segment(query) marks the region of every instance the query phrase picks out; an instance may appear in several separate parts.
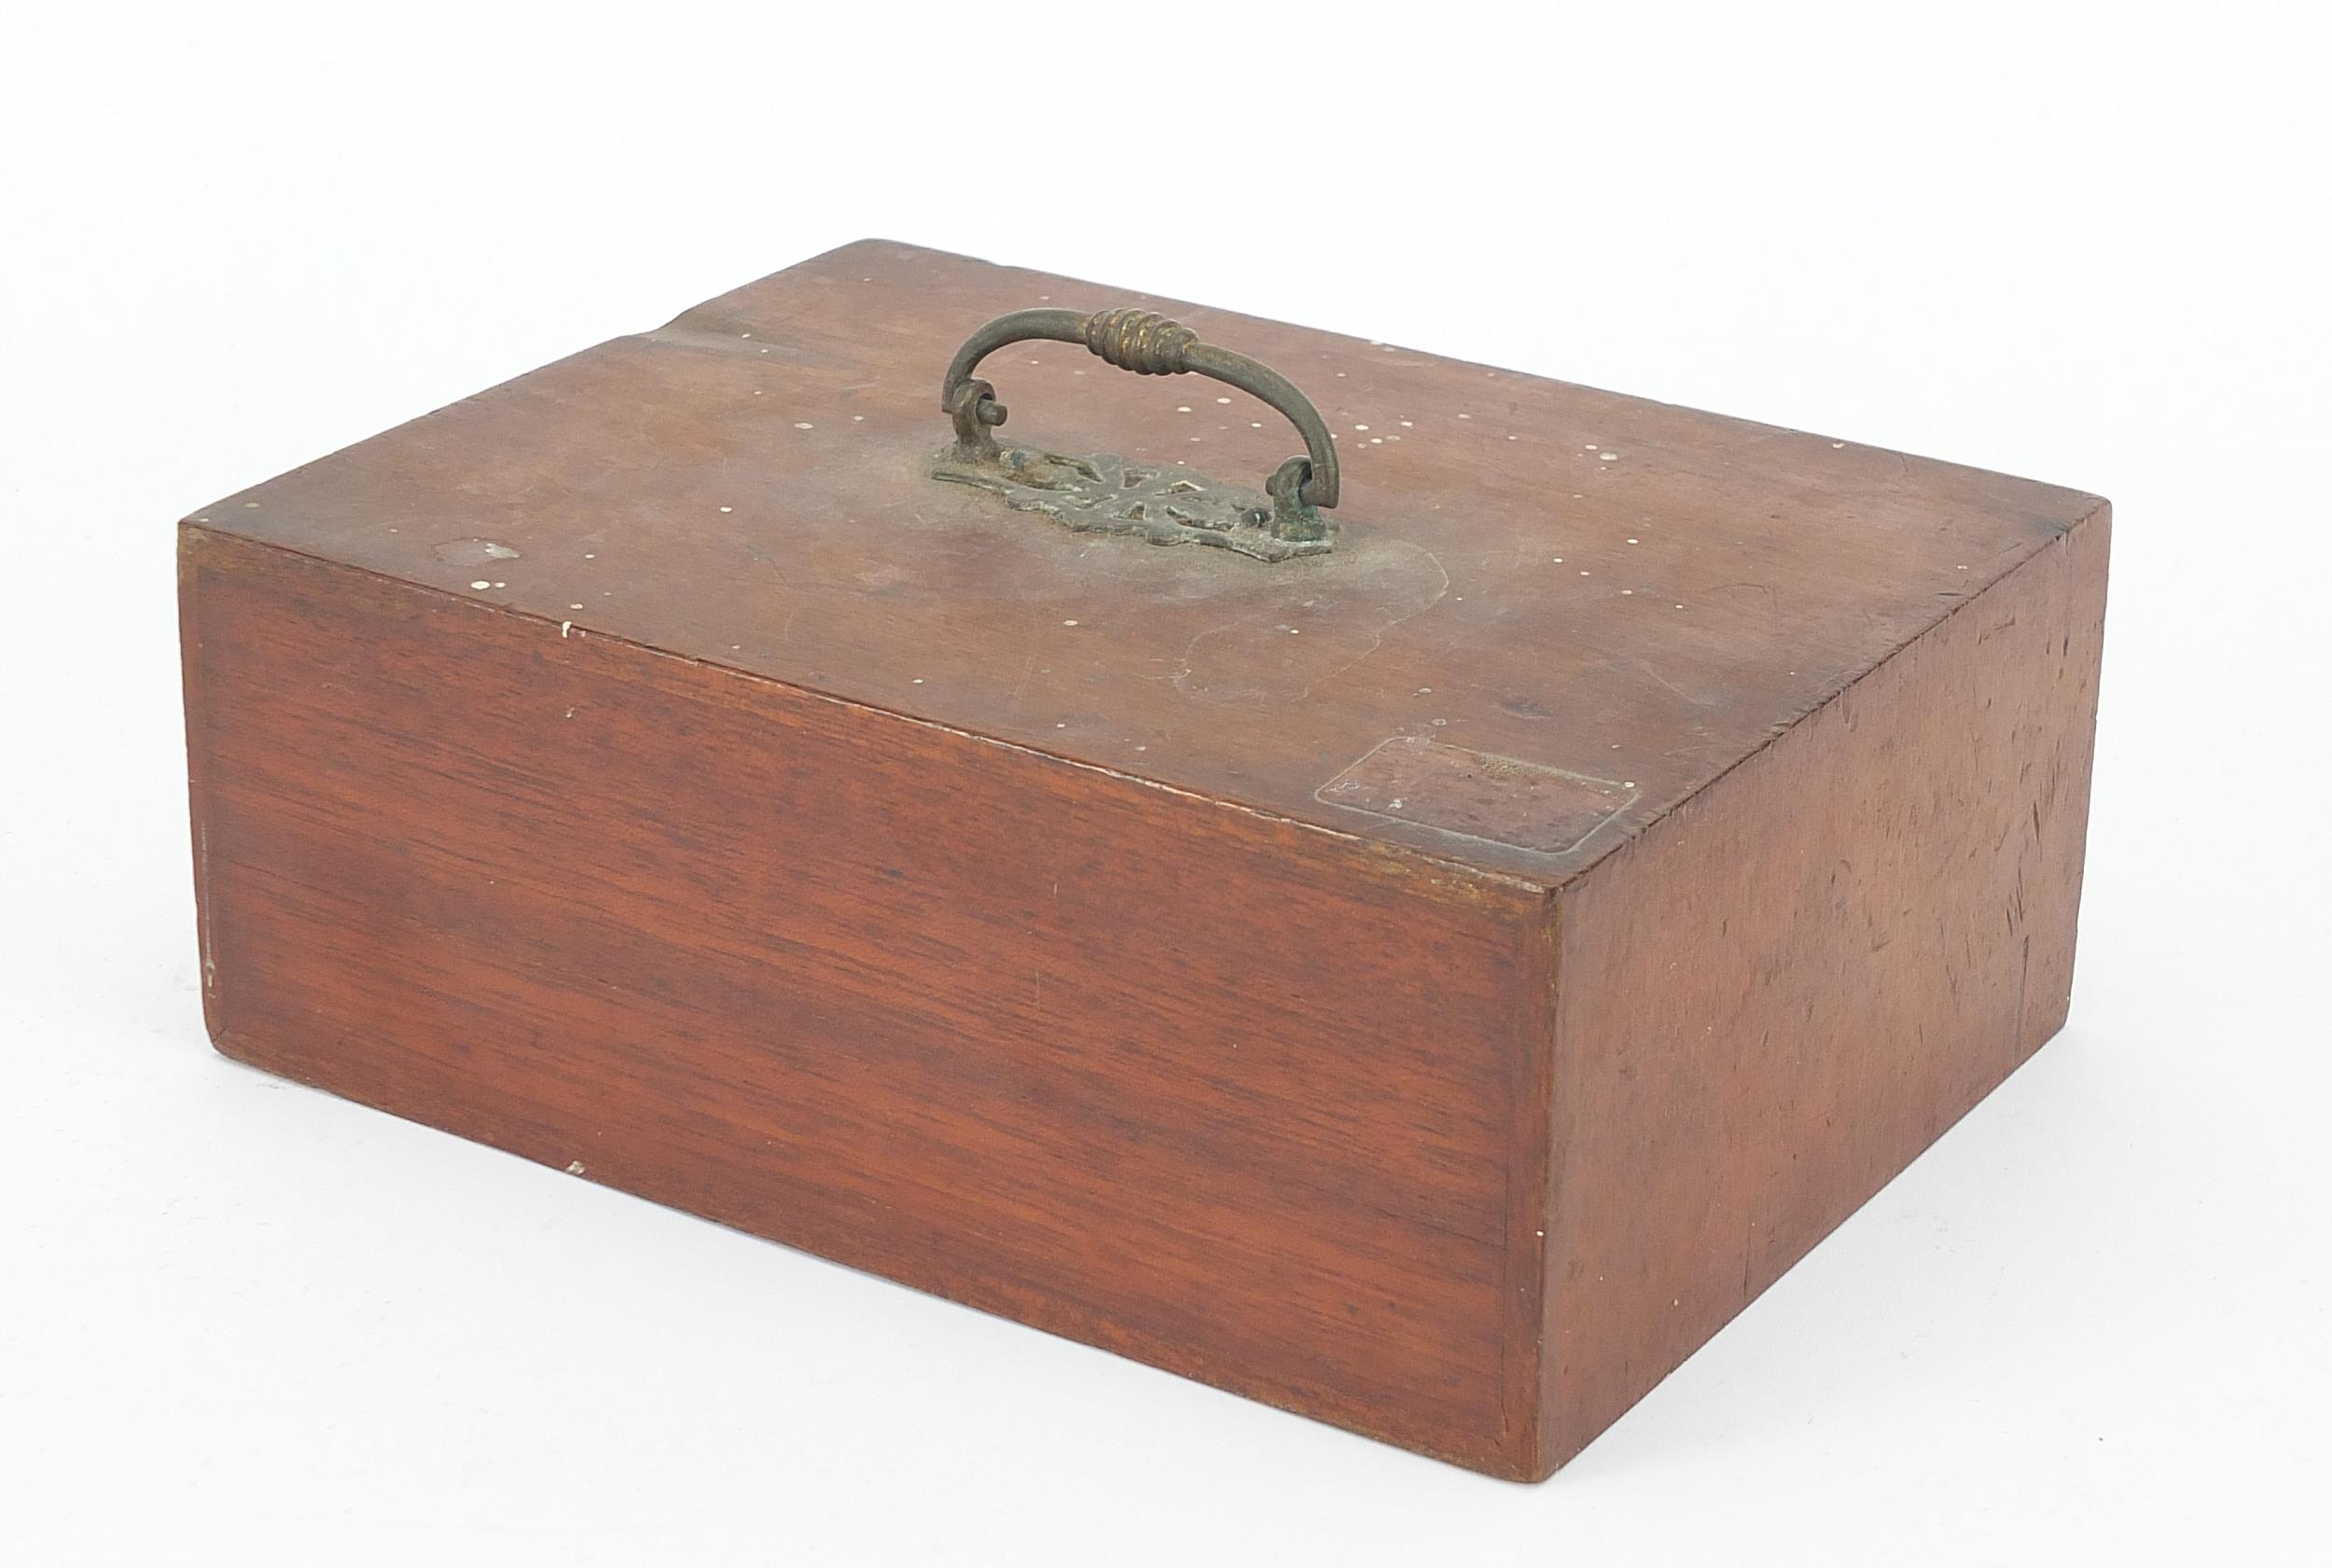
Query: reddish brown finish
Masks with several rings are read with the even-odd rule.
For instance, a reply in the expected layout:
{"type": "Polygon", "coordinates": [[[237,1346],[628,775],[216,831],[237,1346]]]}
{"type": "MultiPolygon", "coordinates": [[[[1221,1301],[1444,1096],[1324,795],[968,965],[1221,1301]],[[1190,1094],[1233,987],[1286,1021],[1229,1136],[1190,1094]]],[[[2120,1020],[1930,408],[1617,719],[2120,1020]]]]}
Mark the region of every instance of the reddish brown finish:
{"type": "Polygon", "coordinates": [[[2088,805],[2108,532],[2102,511],[1562,893],[1552,1139],[1556,1161],[1547,1304],[1541,1472],[1576,1451],[1809,1250],[2051,1035],[2066,1019],[2088,805]]]}
{"type": "MultiPolygon", "coordinates": [[[[1291,819],[1553,884],[1613,849],[2089,513],[2095,498],[2006,477],[903,246],[868,241],[744,286],[650,334],[604,343],[220,502],[198,516],[243,536],[1246,805],[1291,819]],[[937,397],[946,361],[973,325],[1016,306],[1126,301],[1162,308],[1295,378],[1340,432],[1346,474],[1336,555],[1273,566],[1218,551],[1077,534],[926,473],[950,433],[937,397]],[[1534,805],[1513,844],[1335,804],[1320,788],[1390,738],[1412,735],[1605,782],[1631,802],[1566,853],[1533,850],[1534,805]]],[[[1283,418],[1215,382],[1130,376],[1067,344],[1016,344],[982,368],[1012,409],[1004,436],[1062,450],[1172,458],[1248,485],[1291,450],[1283,418]]]]}
{"type": "MultiPolygon", "coordinates": [[[[1347,502],[1338,554],[1284,565],[1083,534],[932,479],[937,370],[970,326],[1019,304],[1164,303],[871,241],[833,254],[219,503],[183,530],[182,585],[206,1009],[222,1050],[295,1077],[1013,1317],[1502,1476],[1541,1477],[1625,1408],[2056,1028],[2068,996],[2105,563],[2103,504],[2072,493],[1211,312],[1177,313],[1305,383],[1344,437],[1347,502]]],[[[1286,432],[1203,382],[1136,380],[1052,344],[991,361],[1020,440],[1191,460],[1242,481],[1277,460],[1286,432]]]]}

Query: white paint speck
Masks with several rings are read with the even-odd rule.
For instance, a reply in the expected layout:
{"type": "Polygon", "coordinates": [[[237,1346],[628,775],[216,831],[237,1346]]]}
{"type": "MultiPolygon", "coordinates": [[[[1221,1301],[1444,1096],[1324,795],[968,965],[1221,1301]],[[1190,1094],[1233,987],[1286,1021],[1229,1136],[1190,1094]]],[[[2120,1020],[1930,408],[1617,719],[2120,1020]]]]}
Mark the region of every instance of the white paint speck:
{"type": "Polygon", "coordinates": [[[794,428],[806,431],[814,428],[813,424],[810,422],[795,422],[794,428]]]}
{"type": "Polygon", "coordinates": [[[1613,451],[1599,452],[1599,460],[1606,462],[1617,461],[1619,454],[1613,451]]]}
{"type": "Polygon", "coordinates": [[[728,506],[724,506],[718,508],[720,512],[725,514],[732,512],[733,508],[728,506]]]}
{"type": "Polygon", "coordinates": [[[485,590],[491,588],[492,584],[485,580],[475,580],[469,586],[475,590],[485,590]]]}
{"type": "Polygon", "coordinates": [[[1635,537],[1629,537],[1626,541],[1627,544],[1633,546],[1640,544],[1640,540],[1635,537]]]}
{"type": "Polygon", "coordinates": [[[577,1175],[584,1174],[586,1169],[580,1159],[570,1163],[566,1170],[567,1173],[577,1175]]]}
{"type": "Polygon", "coordinates": [[[914,677],[911,684],[924,684],[924,678],[921,677],[914,677]]]}
{"type": "Polygon", "coordinates": [[[562,639],[566,639],[570,634],[573,624],[571,620],[562,620],[560,624],[560,633],[562,639]]]}
{"type": "Polygon", "coordinates": [[[1193,411],[1190,406],[1177,406],[1176,412],[1187,414],[1193,411]]]}
{"type": "Polygon", "coordinates": [[[1080,624],[1078,619],[1064,619],[1062,624],[1065,627],[1076,627],[1080,624]]]}
{"type": "Polygon", "coordinates": [[[579,603],[574,603],[569,605],[570,610],[580,611],[585,607],[583,604],[579,603]]]}
{"type": "Polygon", "coordinates": [[[1370,444],[1383,444],[1383,437],[1370,437],[1370,444]]]}
{"type": "Polygon", "coordinates": [[[1355,423],[1353,428],[1356,432],[1365,433],[1368,431],[1369,427],[1367,423],[1355,423]]]}
{"type": "Polygon", "coordinates": [[[1228,396],[1219,396],[1215,401],[1219,405],[1229,405],[1233,400],[1228,396]]]}

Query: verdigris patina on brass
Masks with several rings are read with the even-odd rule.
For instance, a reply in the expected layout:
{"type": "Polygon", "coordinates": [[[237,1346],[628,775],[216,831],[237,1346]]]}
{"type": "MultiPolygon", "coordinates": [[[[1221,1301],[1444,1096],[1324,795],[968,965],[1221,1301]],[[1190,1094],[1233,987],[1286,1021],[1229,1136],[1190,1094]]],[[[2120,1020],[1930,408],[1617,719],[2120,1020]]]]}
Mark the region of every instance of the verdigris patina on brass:
{"type": "Polygon", "coordinates": [[[1180,465],[1137,464],[1115,455],[1068,456],[1018,448],[999,448],[992,458],[961,458],[953,448],[934,465],[935,478],[990,490],[1016,509],[1047,515],[1076,531],[1136,534],[1157,545],[1193,543],[1218,546],[1268,562],[1326,552],[1335,543],[1324,521],[1314,537],[1283,537],[1273,531],[1274,505],[1269,497],[1246,488],[1218,483],[1195,470],[1180,465]]]}
{"type": "Polygon", "coordinates": [[[1202,343],[1191,330],[1147,310],[1123,309],[1091,313],[1044,308],[1009,313],[987,323],[957,352],[943,384],[942,408],[951,417],[957,439],[936,462],[934,478],[992,491],[1017,509],[1044,513],[1074,529],[1136,534],[1157,544],[1207,543],[1269,562],[1324,553],[1334,548],[1334,530],[1322,512],[1339,500],[1339,468],[1334,444],[1314,406],[1291,382],[1252,358],[1202,343]],[[1179,465],[1137,464],[1115,455],[1072,456],[998,444],[991,432],[1007,419],[992,385],[971,374],[982,358],[1006,344],[1033,339],[1081,343],[1107,363],[1142,374],[1201,373],[1248,392],[1286,416],[1305,439],[1307,452],[1283,462],[1259,494],[1179,465]]]}

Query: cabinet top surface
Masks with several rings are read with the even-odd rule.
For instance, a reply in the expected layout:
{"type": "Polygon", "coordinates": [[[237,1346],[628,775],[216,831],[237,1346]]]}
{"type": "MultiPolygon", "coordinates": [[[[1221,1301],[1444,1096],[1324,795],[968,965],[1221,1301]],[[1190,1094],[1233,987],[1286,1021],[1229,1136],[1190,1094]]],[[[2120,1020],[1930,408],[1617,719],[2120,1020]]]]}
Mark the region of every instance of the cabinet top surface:
{"type": "MultiPolygon", "coordinates": [[[[601,344],[223,500],[188,520],[538,617],[554,639],[565,624],[1439,858],[1552,886],[1621,843],[2102,505],[2094,497],[2030,481],[882,241],[849,245],[692,309],[665,328],[601,344]],[[989,316],[1037,306],[1153,308],[1279,370],[1307,393],[1335,434],[1343,474],[1331,553],[1279,562],[1071,527],[931,472],[952,437],[938,390],[955,348],[989,316]]],[[[1000,441],[1191,469],[1252,489],[1302,444],[1283,417],[1243,392],[1199,376],[1132,376],[1064,341],[1007,346],[979,368],[1011,412],[1000,441]]]]}

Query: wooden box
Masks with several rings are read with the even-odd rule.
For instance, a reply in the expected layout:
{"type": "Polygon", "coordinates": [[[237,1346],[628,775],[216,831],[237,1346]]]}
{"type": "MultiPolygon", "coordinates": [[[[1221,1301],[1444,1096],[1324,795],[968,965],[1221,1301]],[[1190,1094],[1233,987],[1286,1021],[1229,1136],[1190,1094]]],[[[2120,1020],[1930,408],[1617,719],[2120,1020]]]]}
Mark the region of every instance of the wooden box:
{"type": "Polygon", "coordinates": [[[969,1304],[1497,1476],[1540,1478],[1580,1449],[2034,1051],[2066,1017],[2083,854],[2109,525],[2098,498],[2001,476],[882,242],[842,248],[218,502],[182,525],[183,637],[205,1012],[218,1048],[244,1062],[969,1304]],[[971,376],[950,357],[987,317],[1027,308],[971,376]]]}

